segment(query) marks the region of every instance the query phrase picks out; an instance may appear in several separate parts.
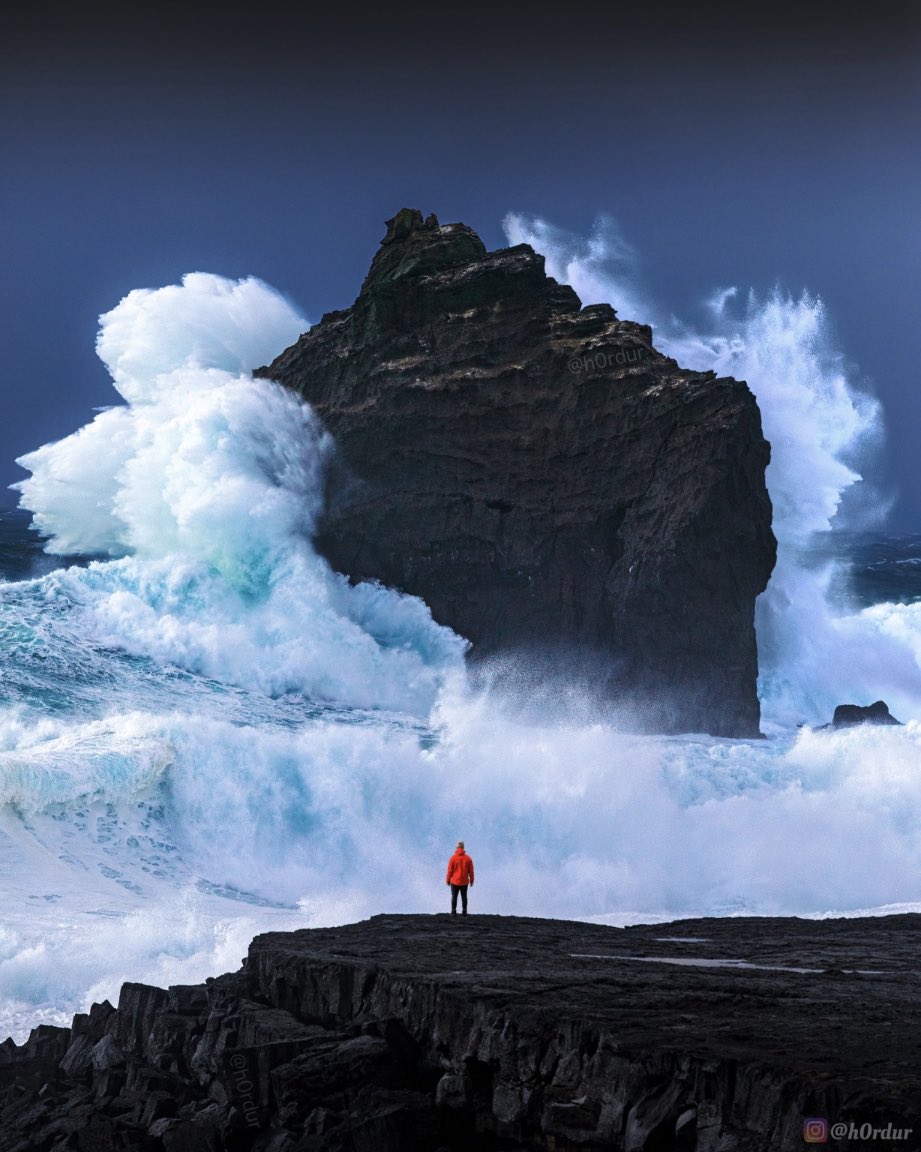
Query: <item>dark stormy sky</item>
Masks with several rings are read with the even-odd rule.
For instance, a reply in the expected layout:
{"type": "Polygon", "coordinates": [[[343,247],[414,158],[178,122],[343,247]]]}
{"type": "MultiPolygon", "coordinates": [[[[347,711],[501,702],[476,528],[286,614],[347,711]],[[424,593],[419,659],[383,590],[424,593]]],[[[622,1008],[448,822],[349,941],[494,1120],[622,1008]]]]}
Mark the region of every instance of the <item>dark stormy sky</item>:
{"type": "Polygon", "coordinates": [[[674,5],[651,4],[556,4],[553,9],[459,6],[450,13],[412,3],[321,15],[258,3],[244,15],[208,15],[147,4],[144,17],[96,5],[65,15],[43,4],[0,28],[0,396],[0,483],[20,478],[15,456],[72,431],[117,396],[93,350],[97,318],[132,288],[170,283],[189,270],[260,276],[287,294],[310,320],[353,300],[388,217],[405,204],[474,226],[491,248],[506,243],[500,222],[509,210],[533,214],[584,235],[600,213],[613,217],[636,251],[644,288],[678,315],[689,313],[718,285],[812,291],[824,297],[854,378],[872,387],[884,404],[889,445],[878,478],[898,493],[892,525],[921,532],[921,31],[921,3],[887,0],[866,4],[674,5]]]}

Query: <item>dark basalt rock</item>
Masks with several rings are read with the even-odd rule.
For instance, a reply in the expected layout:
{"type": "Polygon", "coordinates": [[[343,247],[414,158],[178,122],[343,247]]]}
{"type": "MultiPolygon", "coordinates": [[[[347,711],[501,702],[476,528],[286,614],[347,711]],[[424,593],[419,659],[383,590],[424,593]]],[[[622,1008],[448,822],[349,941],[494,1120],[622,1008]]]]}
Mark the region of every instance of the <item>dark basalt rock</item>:
{"type": "Polygon", "coordinates": [[[769,455],[755,400],[744,382],[686,370],[654,349],[649,326],[619,319],[609,304],[582,307],[574,291],[546,276],[543,259],[525,244],[489,253],[473,230],[404,208],[393,218],[353,307],[328,315],[262,372],[287,385],[310,402],[335,437],[340,456],[330,475],[328,509],[317,544],[336,569],[356,580],[376,579],[425,599],[436,618],[471,640],[474,660],[514,652],[538,680],[549,668],[593,686],[634,726],[659,731],[705,730],[719,735],[752,736],[759,733],[754,603],[772,571],[776,552],[764,474],[769,455]]]}
{"type": "MultiPolygon", "coordinates": [[[[619,929],[581,923],[508,917],[386,916],[344,927],[257,936],[240,973],[167,990],[125,984],[116,1011],[107,1003],[75,1018],[72,1030],[39,1026],[24,1045],[0,1044],[0,1152],[147,1150],[151,1152],[463,1152],[576,1152],[785,1152],[802,1146],[804,1118],[822,1118],[856,1132],[887,1131],[903,1152],[921,1150],[921,1072],[918,1037],[920,916],[814,921],[779,918],[708,919],[619,929]]],[[[833,1141],[844,1152],[872,1147],[874,1137],[856,1135],[833,1141]]]]}
{"type": "Polygon", "coordinates": [[[901,726],[901,722],[892,716],[887,705],[884,701],[880,700],[866,707],[852,704],[843,704],[836,707],[831,724],[824,727],[836,729],[851,727],[864,724],[868,724],[888,726],[901,726]]]}

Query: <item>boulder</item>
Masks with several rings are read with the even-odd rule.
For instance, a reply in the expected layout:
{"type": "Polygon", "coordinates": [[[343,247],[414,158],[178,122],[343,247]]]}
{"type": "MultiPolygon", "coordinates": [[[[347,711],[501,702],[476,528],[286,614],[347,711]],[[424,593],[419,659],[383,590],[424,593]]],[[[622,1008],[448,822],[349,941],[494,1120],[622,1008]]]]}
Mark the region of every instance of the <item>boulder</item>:
{"type": "Polygon", "coordinates": [[[832,722],[828,727],[835,729],[845,728],[865,724],[888,726],[900,726],[901,722],[893,717],[884,701],[880,700],[868,706],[864,706],[849,704],[838,705],[835,709],[832,722]]]}

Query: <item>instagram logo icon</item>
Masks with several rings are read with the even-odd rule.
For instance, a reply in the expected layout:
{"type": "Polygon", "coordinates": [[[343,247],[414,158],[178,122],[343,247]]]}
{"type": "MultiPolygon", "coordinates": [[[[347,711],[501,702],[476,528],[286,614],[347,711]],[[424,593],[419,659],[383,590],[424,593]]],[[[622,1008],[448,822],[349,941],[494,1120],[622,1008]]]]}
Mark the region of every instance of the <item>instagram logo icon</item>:
{"type": "Polygon", "coordinates": [[[828,1139],[828,1123],[826,1119],[822,1118],[806,1118],[803,1122],[803,1139],[805,1143],[810,1144],[826,1143],[828,1139]]]}

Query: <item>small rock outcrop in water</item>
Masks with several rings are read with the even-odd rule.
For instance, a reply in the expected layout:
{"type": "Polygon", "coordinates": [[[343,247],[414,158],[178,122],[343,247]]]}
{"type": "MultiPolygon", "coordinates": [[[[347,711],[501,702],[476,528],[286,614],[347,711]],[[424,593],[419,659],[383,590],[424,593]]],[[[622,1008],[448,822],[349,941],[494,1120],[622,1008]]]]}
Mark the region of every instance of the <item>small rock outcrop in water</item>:
{"type": "Polygon", "coordinates": [[[729,918],[617,929],[581,923],[508,917],[384,916],[346,927],[261,935],[253,941],[242,970],[196,986],[123,985],[117,1009],[106,1003],[76,1017],[71,1030],[40,1025],[24,1045],[0,1044],[0,1148],[3,1152],[144,1150],[151,1152],[473,1152],[526,1149],[536,1152],[785,1152],[802,1146],[804,1119],[821,1119],[866,1134],[832,1141],[841,1150],[874,1147],[873,1129],[901,1152],[921,1150],[921,1071],[917,1060],[921,916],[904,915],[866,919],[729,918]]]}
{"type": "Polygon", "coordinates": [[[544,259],[524,244],[490,253],[472,229],[404,208],[392,220],[353,307],[328,315],[262,372],[292,388],[313,406],[337,440],[340,466],[330,474],[328,509],[317,544],[333,565],[354,580],[376,579],[424,599],[437,619],[472,640],[474,659],[513,652],[538,678],[549,668],[581,681],[618,704],[628,722],[645,729],[753,737],[759,730],[754,602],[771,574],[776,552],[764,475],[769,456],[756,402],[744,382],[683,369],[653,347],[650,327],[618,318],[607,303],[583,308],[574,291],[545,276],[544,259]]]}
{"type": "Polygon", "coordinates": [[[866,724],[888,726],[901,726],[901,722],[892,716],[885,701],[879,700],[868,706],[863,706],[848,704],[838,705],[835,709],[832,722],[826,728],[838,729],[866,724]]]}

